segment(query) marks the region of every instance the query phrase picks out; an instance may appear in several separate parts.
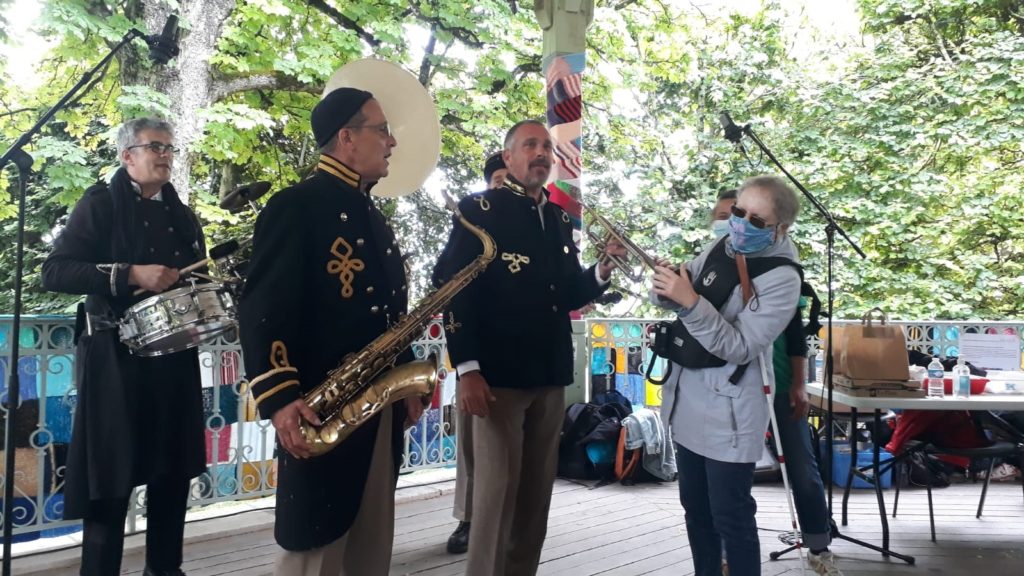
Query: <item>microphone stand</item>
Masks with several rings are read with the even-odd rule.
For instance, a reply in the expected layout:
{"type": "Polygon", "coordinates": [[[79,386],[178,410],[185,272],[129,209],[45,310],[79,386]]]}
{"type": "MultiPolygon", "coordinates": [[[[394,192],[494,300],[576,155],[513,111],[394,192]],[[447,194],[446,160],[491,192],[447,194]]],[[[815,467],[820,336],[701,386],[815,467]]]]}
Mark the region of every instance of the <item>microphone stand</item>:
{"type": "Polygon", "coordinates": [[[7,576],[11,575],[11,545],[13,526],[13,497],[15,482],[15,466],[14,415],[20,401],[19,348],[24,267],[24,238],[26,190],[33,160],[23,149],[41,129],[47,123],[75,97],[80,90],[89,84],[96,73],[105,68],[117,53],[132,40],[141,38],[151,45],[156,42],[157,37],[150,37],[132,27],[99,63],[83,75],[81,79],[0,157],[0,171],[11,161],[17,166],[19,175],[15,281],[15,296],[10,343],[11,355],[8,364],[7,395],[4,402],[5,418],[5,448],[4,489],[2,510],[3,518],[3,550],[2,575],[7,576]]]}
{"type": "MultiPolygon", "coordinates": [[[[833,394],[833,377],[834,373],[833,352],[833,316],[834,306],[833,275],[835,240],[836,231],[840,234],[859,256],[866,259],[866,255],[837,222],[827,208],[788,171],[754,132],[749,124],[737,126],[729,121],[725,127],[725,138],[738,144],[744,135],[751,140],[805,197],[825,221],[825,231],[827,242],[827,343],[826,347],[824,381],[827,393],[826,439],[829,457],[826,478],[828,489],[828,503],[830,516],[833,508],[833,470],[832,463],[834,459],[833,394]]],[[[914,564],[914,558],[893,552],[886,546],[880,547],[842,534],[836,524],[829,519],[832,529],[832,536],[881,553],[885,556],[896,557],[910,564],[914,564]]],[[[886,514],[882,513],[880,522],[887,524],[886,514]]],[[[772,554],[773,560],[787,551],[772,554]]],[[[855,452],[850,458],[856,459],[855,452]]],[[[851,429],[850,434],[856,433],[851,429]]]]}

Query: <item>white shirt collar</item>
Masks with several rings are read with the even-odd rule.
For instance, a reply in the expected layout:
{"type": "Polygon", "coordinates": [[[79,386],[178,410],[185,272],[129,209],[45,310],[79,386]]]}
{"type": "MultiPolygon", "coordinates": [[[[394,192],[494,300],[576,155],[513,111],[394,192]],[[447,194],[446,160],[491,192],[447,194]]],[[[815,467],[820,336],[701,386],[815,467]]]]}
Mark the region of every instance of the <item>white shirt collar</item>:
{"type": "MultiPolygon", "coordinates": [[[[133,180],[130,180],[131,185],[136,193],[142,197],[142,192],[141,187],[138,183],[133,180]]],[[[148,199],[158,201],[163,201],[162,194],[162,189],[153,196],[148,199]]]]}

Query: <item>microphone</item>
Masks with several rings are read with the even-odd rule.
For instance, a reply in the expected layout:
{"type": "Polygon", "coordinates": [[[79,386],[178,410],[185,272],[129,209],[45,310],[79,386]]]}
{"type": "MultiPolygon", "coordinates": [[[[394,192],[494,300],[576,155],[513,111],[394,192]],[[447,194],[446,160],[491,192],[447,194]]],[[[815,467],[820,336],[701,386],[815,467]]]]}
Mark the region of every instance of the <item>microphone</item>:
{"type": "Polygon", "coordinates": [[[240,247],[239,242],[233,239],[216,246],[210,249],[209,254],[209,258],[212,260],[219,260],[237,251],[240,247]]]}
{"type": "Polygon", "coordinates": [[[150,48],[149,51],[149,58],[154,64],[161,65],[166,65],[173,57],[177,56],[179,52],[178,41],[178,15],[170,14],[160,35],[155,35],[147,36],[145,39],[150,48]]]}
{"type": "Polygon", "coordinates": [[[743,129],[735,124],[727,112],[721,112],[719,115],[719,121],[723,131],[725,139],[735,143],[739,143],[743,135],[743,129]]]}

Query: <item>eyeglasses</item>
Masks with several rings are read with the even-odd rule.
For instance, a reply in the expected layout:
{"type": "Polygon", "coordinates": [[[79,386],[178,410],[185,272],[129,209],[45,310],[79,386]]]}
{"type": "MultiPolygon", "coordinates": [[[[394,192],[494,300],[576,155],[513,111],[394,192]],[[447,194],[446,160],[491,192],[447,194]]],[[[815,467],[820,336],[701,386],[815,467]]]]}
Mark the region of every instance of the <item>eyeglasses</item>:
{"type": "Polygon", "coordinates": [[[769,225],[763,218],[749,213],[749,219],[747,210],[735,205],[730,208],[732,215],[742,219],[747,219],[755,228],[763,229],[772,227],[775,225],[769,225]]]}
{"type": "Polygon", "coordinates": [[[149,142],[151,143],[134,145],[127,147],[128,150],[139,148],[145,148],[159,155],[166,153],[169,154],[173,154],[180,150],[180,149],[171,144],[166,144],[159,142],[149,142]]]}
{"type": "Polygon", "coordinates": [[[376,130],[382,137],[388,138],[392,136],[388,121],[383,123],[370,125],[366,124],[360,125],[350,125],[345,127],[351,130],[368,129],[376,130]]]}

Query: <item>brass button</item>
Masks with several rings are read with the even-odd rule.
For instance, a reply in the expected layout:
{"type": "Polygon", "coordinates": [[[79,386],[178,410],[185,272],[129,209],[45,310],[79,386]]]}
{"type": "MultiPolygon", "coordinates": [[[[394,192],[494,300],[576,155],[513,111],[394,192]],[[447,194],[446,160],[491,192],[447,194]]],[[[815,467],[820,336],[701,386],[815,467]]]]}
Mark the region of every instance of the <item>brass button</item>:
{"type": "Polygon", "coordinates": [[[374,287],[372,286],[368,286],[366,289],[367,294],[373,294],[374,290],[374,287]]]}
{"type": "Polygon", "coordinates": [[[178,251],[174,251],[174,255],[176,256],[179,256],[180,254],[180,252],[178,251]]]}
{"type": "Polygon", "coordinates": [[[356,245],[360,247],[362,247],[363,246],[365,242],[364,239],[360,238],[359,237],[356,241],[356,245]]]}
{"type": "Polygon", "coordinates": [[[387,249],[386,250],[386,255],[390,255],[392,254],[392,250],[389,248],[387,249]]]}
{"type": "Polygon", "coordinates": [[[379,307],[375,305],[373,306],[371,306],[370,310],[372,314],[377,314],[379,311],[379,307]]]}
{"type": "Polygon", "coordinates": [[[174,228],[172,227],[168,227],[168,232],[173,232],[174,230],[174,228]]]}
{"type": "Polygon", "coordinates": [[[150,248],[150,252],[153,253],[155,252],[155,249],[154,248],[150,248]]]}
{"type": "Polygon", "coordinates": [[[343,212],[342,211],[339,215],[339,219],[344,222],[348,220],[348,216],[347,213],[343,212]]]}
{"type": "Polygon", "coordinates": [[[570,253],[570,249],[568,246],[564,246],[563,250],[565,254],[569,254],[570,253]]]}
{"type": "Polygon", "coordinates": [[[531,206],[531,210],[536,211],[537,209],[537,207],[535,206],[531,206]]]}
{"type": "Polygon", "coordinates": [[[137,202],[140,202],[141,201],[141,197],[140,196],[136,196],[136,198],[135,198],[137,202]]]}
{"type": "Polygon", "coordinates": [[[557,304],[552,306],[552,311],[555,312],[559,311],[558,310],[557,304]]]}
{"type": "Polygon", "coordinates": [[[551,284],[549,287],[551,291],[555,291],[556,289],[556,288],[554,284],[551,284]]]}
{"type": "Polygon", "coordinates": [[[386,311],[387,311],[389,307],[388,305],[384,305],[383,309],[386,311]]]}
{"type": "Polygon", "coordinates": [[[148,227],[149,224],[148,221],[144,221],[143,223],[144,227],[148,227]]]}

